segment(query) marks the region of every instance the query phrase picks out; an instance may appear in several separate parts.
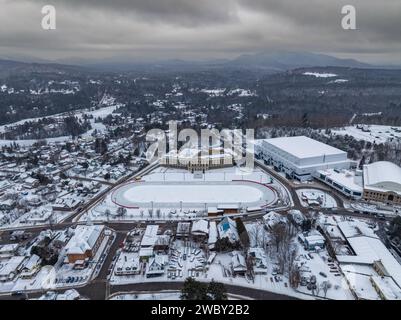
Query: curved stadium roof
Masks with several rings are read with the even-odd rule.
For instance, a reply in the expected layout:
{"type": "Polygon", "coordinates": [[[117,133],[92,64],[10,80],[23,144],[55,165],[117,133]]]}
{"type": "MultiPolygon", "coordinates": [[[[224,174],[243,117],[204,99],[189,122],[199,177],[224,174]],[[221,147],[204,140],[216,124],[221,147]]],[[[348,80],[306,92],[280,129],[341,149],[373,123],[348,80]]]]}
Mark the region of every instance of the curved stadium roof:
{"type": "Polygon", "coordinates": [[[395,164],[391,162],[385,161],[380,161],[371,164],[365,165],[363,174],[364,178],[364,183],[365,187],[373,187],[397,192],[401,192],[401,168],[395,164]]]}

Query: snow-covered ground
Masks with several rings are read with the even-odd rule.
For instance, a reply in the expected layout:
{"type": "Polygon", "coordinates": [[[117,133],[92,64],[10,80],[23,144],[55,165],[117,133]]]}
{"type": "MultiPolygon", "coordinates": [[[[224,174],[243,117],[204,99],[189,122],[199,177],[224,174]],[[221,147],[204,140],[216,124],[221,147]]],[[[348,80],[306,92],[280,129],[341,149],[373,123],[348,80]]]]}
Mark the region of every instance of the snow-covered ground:
{"type": "Polygon", "coordinates": [[[383,143],[390,141],[394,141],[401,139],[401,127],[396,127],[380,125],[370,125],[366,127],[368,127],[370,131],[366,132],[360,129],[355,126],[348,126],[340,129],[332,130],[332,134],[343,135],[348,135],[353,137],[358,140],[363,140],[378,144],[383,143]]]}
{"type": "Polygon", "coordinates": [[[233,95],[238,95],[240,97],[246,97],[253,96],[257,96],[256,92],[250,90],[244,89],[232,89],[226,94],[230,96],[233,95]]]}
{"type": "Polygon", "coordinates": [[[205,93],[212,97],[222,96],[224,93],[226,89],[224,88],[218,88],[216,89],[202,89],[201,92],[205,93]]]}
{"type": "MultiPolygon", "coordinates": [[[[15,143],[21,146],[28,147],[26,146],[31,146],[35,143],[39,141],[37,140],[32,139],[26,140],[7,140],[4,139],[0,140],[0,147],[3,146],[8,146],[15,143]]],[[[70,136],[60,136],[62,137],[49,138],[45,140],[49,143],[65,142],[70,140],[73,138],[70,136]]]]}
{"type": "Polygon", "coordinates": [[[180,207],[180,202],[184,205],[194,206],[199,205],[203,208],[205,205],[234,204],[240,203],[243,205],[262,205],[273,202],[276,197],[274,191],[262,185],[242,181],[234,182],[230,181],[222,182],[165,182],[161,183],[149,182],[135,182],[125,185],[116,191],[113,196],[113,200],[118,204],[123,206],[132,207],[136,206],[143,207],[150,207],[152,203],[157,207],[173,206],[180,207]]]}
{"type": "MultiPolygon", "coordinates": [[[[80,110],[73,112],[75,117],[82,118],[84,114],[88,114],[93,115],[93,119],[89,119],[92,127],[93,128],[82,135],[83,137],[90,136],[95,129],[99,132],[103,132],[105,130],[105,126],[101,123],[95,122],[95,119],[100,118],[104,118],[108,115],[114,112],[120,105],[120,104],[114,102],[114,99],[106,99],[104,104],[108,103],[112,105],[100,108],[96,110],[91,111],[87,110],[80,110]]],[[[6,131],[7,127],[10,127],[23,124],[27,122],[33,122],[38,121],[44,118],[62,118],[67,116],[71,114],[67,114],[64,113],[60,114],[52,115],[44,117],[32,118],[22,120],[12,123],[0,126],[0,134],[6,131]]],[[[39,140],[33,139],[30,140],[0,140],[0,146],[6,145],[7,146],[14,142],[21,146],[30,146],[39,140]]],[[[62,137],[48,138],[45,140],[49,143],[63,142],[71,140],[73,138],[70,136],[60,136],[62,137]]]]}
{"type": "Polygon", "coordinates": [[[329,82],[330,83],[345,83],[349,81],[350,80],[344,79],[337,79],[329,82]]]}
{"type": "Polygon", "coordinates": [[[164,292],[148,293],[125,294],[121,294],[113,296],[110,300],[180,300],[180,298],[181,292],[177,291],[168,291],[164,292]]]}
{"type": "MultiPolygon", "coordinates": [[[[169,291],[165,290],[167,291],[162,291],[151,293],[140,292],[136,293],[123,293],[114,295],[109,300],[116,300],[120,301],[129,300],[181,300],[180,295],[181,297],[181,291],[169,291]]],[[[251,300],[249,297],[241,296],[227,293],[227,300],[251,300]]]]}
{"type": "MultiPolygon", "coordinates": [[[[338,300],[353,300],[354,298],[347,284],[343,275],[338,271],[333,273],[328,261],[329,256],[326,250],[323,250],[317,253],[315,252],[307,252],[300,246],[298,250],[300,254],[297,259],[302,264],[301,271],[301,276],[309,277],[313,274],[316,278],[316,287],[321,287],[324,281],[328,281],[331,286],[326,295],[322,289],[315,292],[318,296],[338,300]]],[[[299,286],[298,291],[309,294],[313,293],[305,286],[299,286]]]]}
{"type": "Polygon", "coordinates": [[[302,74],[308,76],[313,76],[317,78],[326,78],[335,77],[338,75],[336,74],[330,73],[326,73],[310,72],[306,72],[302,74]]]}

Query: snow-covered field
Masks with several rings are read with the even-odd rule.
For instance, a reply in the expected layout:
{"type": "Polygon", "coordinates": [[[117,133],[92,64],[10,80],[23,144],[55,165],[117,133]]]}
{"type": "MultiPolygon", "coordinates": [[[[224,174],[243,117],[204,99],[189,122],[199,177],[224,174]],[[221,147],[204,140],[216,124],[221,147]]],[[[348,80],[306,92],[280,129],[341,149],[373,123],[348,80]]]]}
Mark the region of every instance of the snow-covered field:
{"type": "Polygon", "coordinates": [[[401,127],[395,127],[380,125],[368,125],[370,132],[366,132],[360,129],[355,126],[350,126],[335,130],[332,130],[332,133],[339,135],[348,135],[353,137],[358,140],[363,140],[378,144],[380,143],[384,143],[388,141],[394,141],[401,139],[401,127]]]}
{"type": "Polygon", "coordinates": [[[336,74],[330,73],[326,73],[310,72],[306,72],[302,74],[308,76],[313,76],[317,78],[326,78],[335,77],[338,75],[336,74]]]}
{"type": "Polygon", "coordinates": [[[179,207],[180,203],[191,206],[198,205],[202,206],[209,205],[231,204],[254,205],[265,205],[273,202],[276,198],[275,192],[266,186],[251,182],[241,181],[211,182],[186,182],[164,182],[160,183],[152,182],[135,182],[127,184],[116,190],[112,197],[114,202],[119,205],[129,207],[150,207],[152,204],[157,207],[179,207]]]}
{"type": "Polygon", "coordinates": [[[94,208],[80,217],[80,222],[89,219],[93,221],[108,221],[164,220],[172,220],[204,217],[208,207],[215,207],[219,205],[236,205],[244,210],[248,207],[281,207],[285,206],[283,199],[291,199],[286,189],[269,175],[257,167],[250,173],[241,171],[237,168],[233,167],[209,170],[204,173],[194,174],[184,169],[160,167],[141,177],[141,181],[132,181],[116,189],[94,208]],[[119,208],[126,208],[124,215],[119,212],[119,208]],[[150,212],[151,208],[155,208],[157,212],[150,212]]]}

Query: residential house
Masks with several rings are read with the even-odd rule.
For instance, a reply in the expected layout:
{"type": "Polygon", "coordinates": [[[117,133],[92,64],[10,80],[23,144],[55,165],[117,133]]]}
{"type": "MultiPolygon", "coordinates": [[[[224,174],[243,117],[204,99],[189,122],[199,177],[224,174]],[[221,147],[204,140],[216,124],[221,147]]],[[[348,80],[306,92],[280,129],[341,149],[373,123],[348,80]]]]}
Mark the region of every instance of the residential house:
{"type": "Polygon", "coordinates": [[[168,259],[167,260],[168,256],[164,255],[154,255],[156,256],[150,258],[148,265],[147,263],[146,277],[153,277],[162,276],[165,272],[168,259]]]}
{"type": "Polygon", "coordinates": [[[228,238],[229,241],[233,243],[239,240],[239,237],[236,225],[236,222],[232,219],[228,217],[224,217],[222,221],[217,225],[218,232],[220,239],[227,238],[228,238]]]}
{"type": "Polygon", "coordinates": [[[232,254],[232,271],[234,275],[239,275],[244,276],[247,270],[247,267],[245,257],[238,251],[234,251],[232,254]]]}
{"type": "Polygon", "coordinates": [[[209,228],[208,221],[203,219],[201,219],[193,222],[191,230],[191,233],[192,239],[198,242],[205,242],[208,238],[209,232],[209,228]]]}
{"type": "Polygon", "coordinates": [[[78,225],[75,230],[74,234],[67,244],[65,248],[67,253],[68,263],[74,263],[78,260],[84,260],[89,259],[95,256],[104,238],[105,234],[105,227],[102,225],[95,225],[91,226],[83,225],[78,225]]]}

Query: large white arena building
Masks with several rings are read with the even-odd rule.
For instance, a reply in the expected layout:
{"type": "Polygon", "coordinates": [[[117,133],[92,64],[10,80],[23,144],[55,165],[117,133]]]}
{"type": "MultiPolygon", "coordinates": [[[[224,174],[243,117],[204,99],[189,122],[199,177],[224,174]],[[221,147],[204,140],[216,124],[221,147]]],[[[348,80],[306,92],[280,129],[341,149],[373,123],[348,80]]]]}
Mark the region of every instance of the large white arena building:
{"type": "Polygon", "coordinates": [[[380,161],[368,165],[364,165],[363,175],[364,185],[364,199],[367,200],[385,202],[389,204],[394,204],[401,205],[401,168],[395,164],[387,161],[380,161]]]}
{"type": "Polygon", "coordinates": [[[329,169],[349,169],[352,161],[347,158],[347,153],[343,151],[320,142],[305,136],[296,136],[294,137],[286,137],[258,140],[255,146],[255,151],[257,156],[268,164],[273,165],[276,170],[284,172],[289,178],[296,179],[300,181],[305,181],[312,178],[312,174],[318,170],[329,169]]]}

